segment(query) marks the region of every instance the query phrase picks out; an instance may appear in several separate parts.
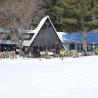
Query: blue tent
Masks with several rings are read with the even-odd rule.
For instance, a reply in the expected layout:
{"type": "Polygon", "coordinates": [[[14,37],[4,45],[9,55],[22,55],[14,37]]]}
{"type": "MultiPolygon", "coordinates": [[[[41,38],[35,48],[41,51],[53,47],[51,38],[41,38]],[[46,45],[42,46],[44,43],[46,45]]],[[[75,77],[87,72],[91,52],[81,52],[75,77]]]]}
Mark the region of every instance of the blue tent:
{"type": "MultiPolygon", "coordinates": [[[[77,32],[73,33],[66,33],[66,31],[63,35],[63,42],[66,43],[77,43],[82,44],[82,35],[83,37],[82,33],[75,33],[77,32]]],[[[87,36],[86,40],[87,38],[87,43],[90,44],[98,44],[98,33],[96,32],[89,32],[88,31],[87,36]]]]}
{"type": "Polygon", "coordinates": [[[87,43],[90,44],[98,44],[98,33],[94,32],[96,33],[90,32],[88,33],[87,34],[87,43]]]}

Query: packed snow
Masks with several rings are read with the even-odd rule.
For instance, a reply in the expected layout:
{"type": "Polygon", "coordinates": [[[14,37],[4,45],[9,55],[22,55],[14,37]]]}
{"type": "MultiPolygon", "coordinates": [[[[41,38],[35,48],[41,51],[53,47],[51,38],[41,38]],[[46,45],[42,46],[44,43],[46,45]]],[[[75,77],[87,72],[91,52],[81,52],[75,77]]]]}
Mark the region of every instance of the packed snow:
{"type": "Polygon", "coordinates": [[[0,98],[98,98],[98,56],[89,56],[91,57],[87,57],[69,58],[64,58],[64,60],[59,59],[61,58],[47,59],[36,59],[32,58],[28,59],[24,58],[10,59],[0,59],[0,98]]]}

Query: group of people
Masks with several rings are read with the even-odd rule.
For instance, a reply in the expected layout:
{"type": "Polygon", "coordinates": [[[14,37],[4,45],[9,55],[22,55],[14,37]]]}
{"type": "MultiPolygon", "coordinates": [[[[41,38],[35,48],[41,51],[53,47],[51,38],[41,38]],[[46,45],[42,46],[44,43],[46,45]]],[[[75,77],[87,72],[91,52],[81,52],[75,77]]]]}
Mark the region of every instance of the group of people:
{"type": "Polygon", "coordinates": [[[54,48],[53,51],[48,51],[48,50],[44,52],[40,52],[41,56],[42,57],[47,58],[56,57],[60,57],[61,60],[62,58],[62,61],[65,56],[69,56],[78,57],[79,55],[77,51],[66,51],[63,49],[62,48],[59,52],[55,52],[54,48]]]}
{"type": "MultiPolygon", "coordinates": [[[[49,58],[51,56],[55,56],[53,57],[57,56],[55,57],[59,56],[63,61],[64,56],[66,56],[66,51],[63,49],[61,49],[58,54],[53,50],[52,52],[47,51],[45,52],[40,53],[41,57],[43,56],[41,55],[45,55],[45,58],[49,58]]],[[[4,52],[0,51],[0,58],[16,58],[16,51],[2,51],[4,52]]],[[[98,48],[96,48],[95,53],[97,56],[98,54],[98,48]]],[[[72,53],[75,54],[76,57],[76,53],[74,52],[72,53]]]]}
{"type": "Polygon", "coordinates": [[[0,58],[16,58],[16,52],[14,51],[2,51],[4,52],[0,52],[0,58]]]}

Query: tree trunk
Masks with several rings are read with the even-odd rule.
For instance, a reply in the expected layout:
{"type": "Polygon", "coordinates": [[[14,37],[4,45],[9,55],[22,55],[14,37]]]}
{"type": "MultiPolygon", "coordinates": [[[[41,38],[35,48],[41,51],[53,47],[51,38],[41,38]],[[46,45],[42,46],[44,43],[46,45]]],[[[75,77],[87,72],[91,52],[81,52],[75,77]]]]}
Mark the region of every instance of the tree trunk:
{"type": "Polygon", "coordinates": [[[87,51],[87,35],[86,31],[83,31],[83,50],[86,51],[87,51]]]}
{"type": "Polygon", "coordinates": [[[26,54],[22,51],[23,50],[19,48],[19,55],[20,57],[24,57],[25,55],[26,54]]]}

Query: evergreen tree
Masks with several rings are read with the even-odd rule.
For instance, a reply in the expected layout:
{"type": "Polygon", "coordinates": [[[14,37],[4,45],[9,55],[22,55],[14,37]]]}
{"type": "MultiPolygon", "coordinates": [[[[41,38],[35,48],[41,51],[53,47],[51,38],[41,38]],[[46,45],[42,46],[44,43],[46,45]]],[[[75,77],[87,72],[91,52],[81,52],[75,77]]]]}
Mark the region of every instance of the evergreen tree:
{"type": "Polygon", "coordinates": [[[79,32],[83,32],[83,47],[85,50],[87,46],[86,41],[86,32],[87,32],[95,28],[97,28],[98,22],[98,0],[57,0],[59,1],[53,0],[48,0],[46,4],[46,12],[51,18],[58,31],[77,32],[77,31],[79,32]],[[55,1],[55,3],[52,2],[55,1]]]}

